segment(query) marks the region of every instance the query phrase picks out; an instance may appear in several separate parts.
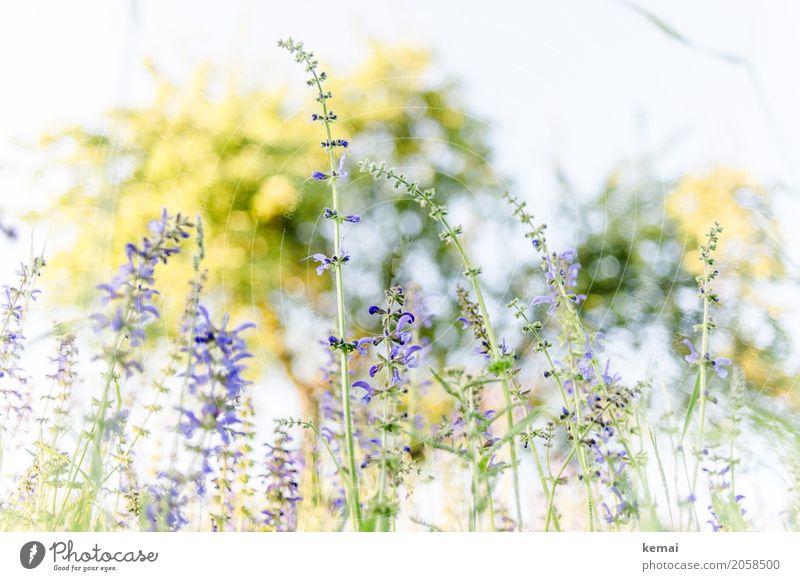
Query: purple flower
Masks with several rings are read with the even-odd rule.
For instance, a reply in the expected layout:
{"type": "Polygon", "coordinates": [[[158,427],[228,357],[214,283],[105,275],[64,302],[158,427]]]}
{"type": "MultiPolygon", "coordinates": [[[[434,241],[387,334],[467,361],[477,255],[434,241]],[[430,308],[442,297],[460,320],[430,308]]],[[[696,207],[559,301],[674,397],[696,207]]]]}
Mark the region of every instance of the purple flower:
{"type": "Polygon", "coordinates": [[[610,364],[610,360],[607,360],[604,372],[603,377],[604,382],[608,385],[621,381],[621,376],[617,373],[611,374],[609,370],[610,364]]]}
{"type": "Polygon", "coordinates": [[[404,312],[397,318],[396,328],[396,332],[402,330],[406,325],[410,325],[414,323],[415,319],[414,315],[409,312],[404,312]]]}
{"type": "Polygon", "coordinates": [[[330,269],[332,265],[332,260],[323,254],[318,253],[308,257],[319,264],[315,268],[316,274],[320,277],[324,271],[330,269]]]}
{"type": "Polygon", "coordinates": [[[685,339],[681,342],[688,347],[690,351],[690,354],[684,357],[687,362],[691,364],[695,363],[698,359],[699,356],[694,347],[692,343],[689,339],[685,339]]]}
{"type": "Polygon", "coordinates": [[[21,264],[17,274],[19,280],[16,287],[4,286],[4,299],[0,307],[0,326],[3,330],[0,340],[0,379],[4,379],[0,384],[0,398],[3,404],[0,410],[0,437],[6,429],[12,430],[11,417],[19,421],[26,417],[32,409],[31,393],[28,387],[30,382],[27,374],[19,364],[24,348],[25,341],[24,328],[27,313],[26,304],[29,300],[35,300],[39,291],[34,287],[44,265],[44,260],[38,256],[28,265],[21,264]]]}
{"type": "Polygon", "coordinates": [[[339,220],[343,222],[355,223],[359,223],[361,219],[360,215],[354,214],[347,215],[343,218],[340,218],[338,213],[334,210],[330,208],[325,208],[323,215],[324,218],[330,220],[339,220]]]}
{"type": "Polygon", "coordinates": [[[574,263],[568,267],[565,279],[566,286],[572,288],[577,286],[577,282],[578,276],[581,266],[579,263],[574,263]]]}
{"type": "Polygon", "coordinates": [[[726,378],[729,372],[723,367],[731,364],[731,360],[724,358],[718,358],[713,360],[712,361],[712,366],[716,374],[722,379],[726,378]]]}
{"type": "Polygon", "coordinates": [[[143,510],[151,531],[177,531],[189,523],[188,519],[183,512],[188,500],[184,490],[186,484],[185,479],[176,474],[160,473],[157,483],[147,487],[148,500],[143,510]]]}
{"type": "MultiPolygon", "coordinates": [[[[100,304],[108,307],[106,313],[93,313],[92,318],[96,332],[108,328],[115,334],[127,333],[132,347],[140,346],[145,339],[145,327],[159,318],[160,314],[153,302],[159,291],[154,290],[156,265],[167,263],[170,257],[180,252],[180,243],[190,236],[187,230],[194,225],[179,213],[172,218],[164,208],[160,220],[151,221],[147,227],[153,235],[144,238],[139,246],[128,242],[125,248],[126,261],[119,269],[117,274],[110,282],[96,287],[101,291],[100,304]]],[[[140,370],[141,365],[132,355],[130,351],[121,352],[115,348],[109,348],[108,355],[111,361],[122,361],[123,368],[130,374],[134,370],[140,370]]]]}
{"type": "Polygon", "coordinates": [[[556,311],[557,301],[557,295],[555,289],[547,295],[542,295],[534,297],[531,303],[532,306],[536,306],[540,305],[545,304],[549,305],[547,312],[551,315],[554,315],[556,311]]]}
{"type": "Polygon", "coordinates": [[[401,308],[406,299],[401,287],[394,287],[387,292],[387,308],[381,308],[375,305],[370,307],[369,314],[382,316],[383,326],[382,333],[372,340],[373,344],[377,346],[382,344],[387,345],[387,353],[379,355],[379,360],[369,368],[369,377],[373,377],[384,368],[390,369],[389,379],[391,386],[403,384],[402,371],[407,368],[412,368],[418,366],[418,357],[422,347],[418,345],[409,346],[412,336],[410,328],[417,320],[412,313],[401,308]]]}
{"type": "Polygon", "coordinates": [[[219,444],[226,446],[235,438],[241,435],[239,411],[241,399],[246,386],[251,383],[242,376],[246,368],[242,362],[252,356],[247,350],[247,344],[241,334],[255,325],[248,323],[230,329],[228,316],[224,317],[219,327],[213,324],[208,311],[204,306],[198,305],[191,330],[193,342],[184,349],[189,355],[189,366],[186,375],[190,397],[181,408],[182,420],[179,426],[180,431],[188,441],[194,441],[196,433],[200,433],[196,443],[187,442],[187,446],[202,454],[205,472],[212,471],[211,461],[224,450],[219,444]]]}
{"type": "Polygon", "coordinates": [[[344,169],[344,164],[347,156],[348,155],[344,154],[340,157],[339,161],[335,175],[338,178],[343,178],[347,176],[347,172],[344,169]]]}
{"type": "Polygon", "coordinates": [[[338,147],[347,148],[349,145],[349,141],[342,139],[333,139],[331,140],[325,140],[321,142],[321,146],[326,149],[332,149],[338,147]]]}
{"type": "MultiPolygon", "coordinates": [[[[707,352],[704,356],[704,360],[705,364],[710,364],[717,376],[723,379],[727,377],[728,372],[724,367],[731,364],[731,360],[726,358],[721,358],[711,359],[707,352]]],[[[684,357],[687,362],[691,364],[695,363],[700,357],[699,352],[698,354],[690,340],[685,339],[681,342],[688,347],[690,351],[690,353],[684,357]]]]}
{"type": "Polygon", "coordinates": [[[577,251],[573,247],[562,252],[559,256],[560,259],[569,264],[573,262],[577,256],[577,251]]]}
{"type": "Polygon", "coordinates": [[[371,400],[374,394],[374,389],[366,381],[360,380],[353,383],[351,387],[357,387],[362,389],[365,391],[365,395],[362,398],[362,402],[367,405],[371,400]]]}
{"type": "Polygon", "coordinates": [[[371,315],[381,317],[381,331],[372,341],[376,347],[374,351],[376,360],[369,368],[369,377],[374,378],[379,377],[380,387],[376,389],[368,381],[360,380],[352,383],[352,387],[364,390],[363,403],[369,403],[376,395],[389,404],[379,416],[368,412],[366,426],[372,425],[380,434],[380,438],[369,438],[367,430],[359,431],[359,442],[364,453],[361,465],[363,471],[371,466],[380,464],[389,474],[390,481],[397,481],[402,478],[402,471],[396,460],[402,452],[403,444],[394,432],[396,423],[388,413],[387,409],[400,409],[400,396],[408,390],[407,369],[417,367],[422,347],[418,345],[410,345],[412,337],[412,328],[417,318],[403,307],[407,302],[402,287],[394,286],[385,291],[387,301],[383,307],[373,305],[368,309],[371,315]],[[378,376],[382,371],[386,373],[378,376]]]}
{"type": "Polygon", "coordinates": [[[406,366],[410,368],[416,368],[418,365],[418,354],[422,349],[422,347],[418,345],[415,345],[408,348],[403,356],[403,361],[406,366]]]}
{"type": "Polygon", "coordinates": [[[318,263],[315,269],[317,275],[321,276],[325,270],[331,270],[340,266],[348,262],[350,258],[343,250],[341,258],[336,256],[328,257],[324,254],[318,253],[312,255],[308,258],[318,263]]]}
{"type": "Polygon", "coordinates": [[[355,340],[354,344],[355,350],[359,352],[360,355],[366,355],[367,353],[366,347],[374,342],[372,338],[363,338],[355,340]]]}
{"type": "Polygon", "coordinates": [[[297,524],[297,505],[302,499],[299,493],[299,474],[295,452],[290,449],[292,439],[280,423],[275,430],[275,441],[271,444],[265,444],[268,449],[265,460],[265,473],[261,475],[266,491],[266,508],[260,512],[264,515],[264,524],[277,531],[283,532],[296,530],[297,524]]]}
{"type": "Polygon", "coordinates": [[[328,175],[320,171],[316,171],[312,174],[312,178],[316,181],[320,181],[324,180],[328,178],[328,175]]]}
{"type": "Polygon", "coordinates": [[[559,272],[555,265],[554,266],[553,260],[550,255],[545,255],[543,261],[544,259],[544,266],[547,276],[549,284],[550,283],[554,282],[558,276],[559,272]]]}

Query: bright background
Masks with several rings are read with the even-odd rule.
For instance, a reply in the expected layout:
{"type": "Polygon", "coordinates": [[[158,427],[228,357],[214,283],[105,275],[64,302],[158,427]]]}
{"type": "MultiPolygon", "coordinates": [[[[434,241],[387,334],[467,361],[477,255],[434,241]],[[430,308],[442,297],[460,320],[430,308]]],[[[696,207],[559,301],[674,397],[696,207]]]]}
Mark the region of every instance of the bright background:
{"type": "MultiPolygon", "coordinates": [[[[242,85],[281,88],[299,81],[295,64],[274,46],[278,37],[303,39],[337,71],[344,73],[370,50],[370,40],[433,48],[439,65],[430,75],[454,77],[462,83],[464,107],[489,127],[497,175],[507,176],[516,194],[532,202],[563,248],[579,237],[578,222],[563,218],[581,212],[581,192],[593,196],[612,167],[646,155],[665,177],[723,164],[744,169],[772,190],[789,264],[800,264],[800,231],[793,223],[798,210],[800,135],[800,78],[794,73],[792,55],[800,53],[800,6],[793,2],[717,1],[640,2],[636,4],[672,27],[677,40],[626,2],[496,2],[489,11],[484,2],[428,2],[403,0],[380,4],[350,0],[333,4],[313,0],[280,4],[253,1],[207,2],[100,1],[3,3],[0,29],[0,207],[14,212],[43,207],[54,192],[64,189],[57,172],[32,180],[42,161],[29,153],[43,134],[78,125],[103,129],[105,112],[114,107],[143,105],[152,101],[157,85],[144,63],[151,62],[170,79],[187,83],[198,66],[209,62],[240,77],[242,85]],[[559,199],[554,166],[570,178],[579,199],[559,199]]],[[[23,243],[0,256],[0,270],[6,280],[31,247],[23,243]]],[[[34,238],[36,246],[58,237],[38,229],[34,238]]],[[[800,317],[792,310],[782,313],[789,329],[800,317]]],[[[299,109],[306,106],[306,93],[298,92],[299,109]]]]}
{"type": "Polygon", "coordinates": [[[99,122],[101,113],[114,106],[139,104],[151,96],[154,86],[142,63],[150,58],[168,75],[184,80],[198,63],[209,61],[236,69],[253,84],[283,85],[293,64],[274,48],[277,37],[304,38],[338,70],[359,59],[369,39],[425,45],[437,51],[443,71],[465,82],[465,103],[492,126],[499,170],[513,178],[521,190],[546,198],[553,160],[558,160],[581,187],[594,187],[613,163],[645,149],[659,156],[666,169],[725,163],[744,165],[764,179],[794,187],[798,184],[797,156],[800,151],[800,117],[794,114],[800,98],[800,79],[794,74],[792,56],[800,51],[800,6],[793,2],[717,1],[640,2],[700,47],[746,58],[755,72],[755,80],[745,66],[731,64],[674,41],[623,2],[495,2],[488,11],[484,2],[419,2],[404,0],[388,3],[349,1],[330,3],[313,0],[276,4],[256,1],[202,2],[99,1],[3,3],[0,27],[0,72],[4,89],[0,95],[0,149],[4,202],[25,208],[40,196],[13,196],[15,170],[21,169],[13,141],[35,141],[43,132],[71,124],[99,122]]]}
{"type": "MultiPolygon", "coordinates": [[[[794,223],[798,205],[800,138],[800,86],[794,55],[800,54],[800,5],[790,2],[679,1],[638,3],[674,27],[681,43],[624,2],[491,2],[440,2],[399,0],[389,3],[311,0],[282,3],[247,1],[207,2],[99,1],[1,3],[0,33],[0,208],[20,212],[44,207],[60,185],[57,174],[32,181],[36,166],[27,149],[45,133],[77,124],[102,127],[104,112],[114,107],[149,103],[157,87],[143,64],[149,59],[170,78],[186,82],[199,64],[209,62],[238,73],[244,84],[280,88],[299,79],[295,66],[274,44],[279,37],[302,39],[331,65],[331,72],[346,71],[369,50],[370,40],[432,47],[438,59],[433,75],[455,77],[462,83],[464,106],[489,126],[497,173],[508,177],[516,193],[533,202],[564,244],[578,237],[577,224],[555,210],[565,203],[579,213],[582,191],[592,195],[613,166],[627,158],[652,155],[657,169],[667,175],[724,164],[744,168],[773,189],[786,253],[793,263],[800,261],[800,231],[794,223]],[[557,197],[553,165],[560,166],[573,182],[579,198],[566,201],[557,197]]],[[[14,266],[28,255],[29,245],[22,243],[0,257],[1,280],[8,280],[14,266]]],[[[57,238],[52,232],[34,232],[35,245],[57,238]]],[[[785,312],[785,327],[798,329],[796,312],[785,312]]],[[[22,228],[21,241],[31,235],[22,228]]]]}

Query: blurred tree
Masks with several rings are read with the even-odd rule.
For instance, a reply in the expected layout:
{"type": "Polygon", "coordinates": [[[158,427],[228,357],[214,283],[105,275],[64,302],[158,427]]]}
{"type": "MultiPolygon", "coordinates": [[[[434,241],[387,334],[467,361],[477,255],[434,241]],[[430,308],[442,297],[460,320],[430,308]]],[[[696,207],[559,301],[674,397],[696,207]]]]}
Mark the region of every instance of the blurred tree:
{"type": "Polygon", "coordinates": [[[723,166],[665,181],[659,179],[646,161],[625,164],[609,176],[600,194],[581,210],[583,233],[578,255],[583,266],[579,283],[588,296],[583,308],[596,325],[608,329],[627,327],[633,340],[640,341],[648,336],[641,330],[656,325],[667,330],[672,340],[672,353],[678,358],[686,354],[680,339],[696,335],[692,328],[702,317],[694,278],[703,270],[697,249],[709,227],[717,220],[724,227],[717,259],[722,273],[719,282],[722,304],[716,314],[715,352],[737,362],[751,388],[784,394],[793,383],[782,363],[788,354],[789,338],[779,322],[780,306],[769,286],[785,280],[786,270],[780,247],[777,224],[771,212],[771,194],[744,171],[723,166]]]}
{"type": "MultiPolygon", "coordinates": [[[[287,314],[293,305],[308,312],[308,303],[330,313],[329,276],[317,277],[306,257],[331,247],[324,237],[331,235],[319,216],[327,204],[326,188],[309,178],[323,163],[321,125],[310,120],[314,96],[309,92],[259,89],[243,91],[233,81],[223,82],[206,67],[185,87],[177,86],[157,74],[159,92],[152,105],[111,111],[102,129],[73,128],[45,140],[60,156],[72,175],[72,186],[44,218],[73,225],[75,234],[55,261],[63,301],[91,301],[93,287],[120,259],[126,241],[138,239],[161,207],[204,216],[210,292],[233,317],[256,320],[259,330],[257,352],[277,359],[300,388],[307,405],[313,400],[314,380],[300,370],[292,347],[291,326],[304,324],[303,317],[287,314]]],[[[348,154],[357,160],[360,150],[408,170],[436,188],[445,200],[468,184],[473,189],[493,192],[497,184],[487,161],[486,127],[464,112],[455,82],[431,82],[425,77],[432,64],[431,54],[422,49],[373,47],[370,58],[346,77],[330,74],[340,134],[353,142],[348,154]]],[[[345,166],[352,173],[342,190],[347,210],[362,213],[363,223],[356,226],[362,247],[348,248],[349,235],[345,229],[345,247],[354,255],[346,273],[354,335],[368,305],[377,300],[393,278],[404,281],[414,276],[407,271],[417,268],[403,249],[410,244],[421,244],[441,282],[455,275],[459,266],[452,254],[443,249],[433,225],[421,219],[414,207],[400,198],[389,203],[376,198],[373,180],[360,179],[352,159],[345,166]]],[[[183,302],[179,292],[189,275],[188,259],[182,265],[166,269],[159,285],[173,292],[163,294],[166,329],[173,329],[183,302]]],[[[318,338],[328,336],[328,316],[310,333],[318,338]]],[[[308,332],[300,340],[307,353],[308,332]]]]}

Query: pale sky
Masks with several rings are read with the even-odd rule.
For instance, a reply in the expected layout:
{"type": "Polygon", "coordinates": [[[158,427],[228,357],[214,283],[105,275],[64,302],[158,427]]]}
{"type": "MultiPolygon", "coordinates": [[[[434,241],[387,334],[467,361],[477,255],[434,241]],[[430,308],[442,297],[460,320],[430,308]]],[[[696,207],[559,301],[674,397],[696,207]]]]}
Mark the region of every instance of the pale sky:
{"type": "Polygon", "coordinates": [[[800,100],[800,84],[791,55],[800,54],[800,6],[793,2],[717,1],[641,2],[701,47],[749,58],[758,74],[779,134],[772,130],[744,66],[731,65],[677,43],[619,1],[512,2],[458,2],[399,0],[388,3],[345,0],[336,2],[176,1],[78,1],[68,2],[2,2],[0,21],[0,155],[7,160],[9,139],[33,139],[43,131],[72,123],[97,121],[101,112],[112,106],[146,99],[152,87],[141,63],[148,57],[174,78],[186,78],[199,62],[209,61],[242,71],[248,83],[280,84],[296,80],[284,55],[274,46],[278,38],[290,35],[304,40],[337,69],[364,58],[366,37],[431,46],[440,55],[443,73],[463,80],[467,106],[494,127],[493,137],[499,168],[525,187],[537,187],[549,173],[553,159],[559,159],[582,186],[592,189],[615,162],[645,147],[654,148],[681,133],[684,142],[664,163],[666,169],[689,169],[719,162],[739,163],[767,180],[794,181],[800,149],[800,117],[794,110],[800,100]]]}

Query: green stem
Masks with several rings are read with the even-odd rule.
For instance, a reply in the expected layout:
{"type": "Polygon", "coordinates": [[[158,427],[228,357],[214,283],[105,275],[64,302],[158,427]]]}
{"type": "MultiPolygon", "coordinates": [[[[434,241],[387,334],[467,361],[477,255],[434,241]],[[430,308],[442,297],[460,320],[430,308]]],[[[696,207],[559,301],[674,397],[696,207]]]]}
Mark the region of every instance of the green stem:
{"type": "MultiPolygon", "coordinates": [[[[381,457],[379,477],[378,504],[379,509],[378,524],[377,530],[382,531],[386,531],[390,529],[393,517],[387,515],[383,512],[386,499],[386,478],[388,466],[387,463],[387,454],[390,447],[390,436],[387,430],[386,426],[390,413],[394,413],[393,409],[390,410],[389,391],[392,379],[392,369],[390,365],[386,365],[386,374],[385,391],[383,395],[382,423],[380,440],[381,442],[381,457]]],[[[385,340],[386,358],[387,362],[391,360],[391,344],[389,340],[385,340]]]]}
{"type": "MultiPolygon", "coordinates": [[[[709,332],[710,302],[708,292],[703,292],[703,317],[701,347],[699,356],[700,360],[699,375],[699,398],[700,402],[699,421],[696,448],[697,458],[694,467],[692,479],[692,495],[696,495],[697,483],[702,456],[707,396],[707,377],[706,354],[708,353],[709,341],[709,332]]],[[[708,265],[704,260],[704,279],[708,280],[708,265]]]]}
{"type": "MultiPolygon", "coordinates": [[[[568,316],[569,322],[573,327],[574,331],[582,342],[587,337],[578,313],[571,304],[574,296],[568,293],[560,276],[556,276],[554,281],[556,290],[559,296],[559,302],[564,305],[568,316]]],[[[541,234],[542,228],[536,226],[533,222],[533,216],[524,212],[525,202],[520,202],[507,193],[505,197],[514,209],[514,214],[519,217],[520,221],[532,230],[529,234],[534,240],[539,242],[538,248],[545,256],[549,254],[546,242],[541,234]]],[[[641,466],[632,452],[628,444],[626,432],[621,429],[618,418],[612,413],[611,422],[617,433],[620,441],[638,478],[642,483],[647,481],[641,466]]],[[[596,357],[593,353],[590,361],[598,383],[602,388],[603,394],[607,399],[611,399],[608,388],[605,382],[596,357]]]]}
{"type": "MultiPolygon", "coordinates": [[[[535,445],[531,440],[530,444],[537,470],[537,473],[539,477],[543,492],[546,498],[550,499],[550,489],[547,483],[547,476],[545,473],[535,445]]],[[[548,503],[546,515],[546,525],[549,524],[551,510],[551,506],[548,503]]],[[[557,515],[553,512],[554,523],[557,530],[560,530],[560,524],[557,515]]]]}
{"type": "Polygon", "coordinates": [[[321,441],[334,465],[336,471],[339,475],[343,483],[347,483],[348,477],[345,471],[339,462],[335,453],[334,453],[327,440],[312,421],[301,421],[303,420],[294,422],[298,425],[304,428],[312,430],[319,441],[321,441]]]}
{"type": "Polygon", "coordinates": [[[563,462],[561,467],[557,473],[553,480],[553,486],[550,491],[550,496],[548,499],[547,517],[545,525],[545,532],[549,531],[549,523],[551,514],[555,515],[555,508],[554,504],[557,485],[570,462],[577,449],[574,445],[563,462]]]}
{"type": "MultiPolygon", "coordinates": [[[[615,414],[611,414],[611,422],[617,433],[619,441],[631,463],[637,476],[642,483],[646,482],[646,477],[630,447],[627,440],[626,431],[622,429],[618,419],[615,414]]],[[[556,279],[557,288],[562,301],[565,306],[575,332],[582,338],[586,336],[584,328],[580,318],[570,302],[571,298],[564,287],[561,280],[556,279]]],[[[607,399],[611,399],[607,384],[603,378],[603,374],[599,366],[596,356],[592,354],[590,361],[598,383],[601,387],[604,395],[607,399]]]]}
{"type": "MultiPolygon", "coordinates": [[[[501,363],[502,356],[478,279],[479,270],[474,267],[459,237],[459,232],[451,226],[446,217],[446,209],[433,203],[434,190],[422,191],[417,183],[409,181],[406,177],[391,170],[365,161],[360,166],[376,177],[383,177],[394,182],[396,187],[403,186],[421,207],[431,204],[430,217],[442,227],[446,236],[442,238],[453,243],[463,262],[465,274],[470,280],[482,316],[493,363],[501,363]]],[[[512,437],[508,443],[513,482],[518,528],[524,528],[522,512],[517,455],[515,441],[512,437]]],[[[514,429],[513,406],[507,370],[499,372],[506,408],[506,414],[509,433],[514,429]]]]}
{"type": "MultiPolygon", "coordinates": [[[[341,243],[341,224],[343,219],[339,215],[339,199],[337,165],[334,150],[336,146],[347,146],[346,142],[334,142],[331,129],[332,121],[336,118],[328,108],[326,101],[332,97],[331,93],[324,90],[323,84],[328,76],[317,70],[318,64],[312,53],[304,50],[302,43],[297,43],[290,39],[278,41],[278,45],[293,54],[297,62],[305,64],[305,71],[313,76],[306,82],[317,89],[317,100],[320,104],[322,116],[313,115],[313,119],[323,123],[327,141],[323,143],[328,155],[328,174],[327,179],[331,192],[332,219],[334,224],[334,260],[330,268],[334,274],[337,310],[337,331],[342,342],[347,341],[341,243]]],[[[356,468],[351,401],[351,389],[349,373],[349,359],[347,350],[340,344],[340,362],[341,396],[344,420],[345,453],[349,473],[345,483],[347,501],[354,531],[361,531],[361,508],[359,498],[358,474],[356,468]]]]}
{"type": "MultiPolygon", "coordinates": [[[[577,390],[574,389],[577,422],[573,421],[570,415],[567,419],[568,430],[571,432],[574,444],[573,447],[578,454],[579,463],[583,475],[583,479],[587,494],[587,515],[589,519],[590,526],[590,530],[593,530],[594,515],[594,499],[586,454],[586,450],[583,448],[578,426],[581,420],[579,403],[577,400],[577,390]]],[[[551,372],[557,383],[564,407],[568,406],[568,398],[567,393],[549,350],[540,334],[534,330],[533,332],[538,344],[542,346],[541,349],[547,360],[551,372]]],[[[527,316],[522,312],[523,319],[528,323],[530,322],[527,316]]],[[[557,484],[554,480],[553,487],[554,494],[557,484]]],[[[548,516],[551,508],[548,504],[548,516]]]]}
{"type": "MultiPolygon", "coordinates": [[[[478,272],[472,264],[456,233],[445,218],[441,217],[441,224],[450,235],[463,262],[467,275],[471,282],[478,306],[480,310],[487,336],[493,362],[499,362],[502,357],[493,327],[478,279],[478,272]]],[[[511,439],[508,444],[512,470],[513,484],[517,517],[517,526],[521,531],[524,527],[521,501],[517,453],[515,440],[511,439]]],[[[501,383],[504,400],[507,409],[506,414],[508,428],[509,432],[514,428],[513,405],[507,371],[502,371],[501,383]]]]}
{"type": "Polygon", "coordinates": [[[388,447],[387,444],[388,435],[385,428],[385,424],[387,420],[389,403],[386,395],[383,402],[382,419],[383,425],[381,429],[380,441],[381,449],[381,459],[379,469],[378,498],[378,510],[379,510],[377,531],[385,531],[389,529],[389,520],[384,512],[384,506],[386,499],[386,494],[385,490],[386,484],[387,462],[386,456],[388,447]]]}
{"type": "MultiPolygon", "coordinates": [[[[341,383],[341,392],[344,420],[346,453],[349,476],[347,486],[348,491],[347,495],[354,531],[360,530],[361,518],[361,510],[359,498],[358,478],[356,467],[351,404],[348,353],[343,349],[340,353],[341,383]]],[[[332,209],[334,213],[334,256],[341,258],[341,221],[339,217],[339,202],[338,179],[335,173],[337,169],[333,146],[327,147],[330,177],[329,181],[332,198],[332,209]]],[[[335,287],[337,299],[337,331],[341,340],[346,340],[346,329],[344,287],[342,268],[342,262],[335,264],[334,271],[335,287]]],[[[321,104],[327,142],[332,142],[331,124],[326,100],[322,99],[321,104]]],[[[320,94],[324,93],[321,80],[317,74],[316,69],[312,69],[314,81],[320,94]]]]}
{"type": "Polygon", "coordinates": [[[475,437],[477,431],[474,424],[475,405],[471,386],[467,386],[468,410],[468,437],[470,448],[472,483],[471,482],[472,501],[470,515],[470,532],[476,532],[478,525],[478,506],[480,491],[480,475],[479,470],[480,454],[475,437]]]}

